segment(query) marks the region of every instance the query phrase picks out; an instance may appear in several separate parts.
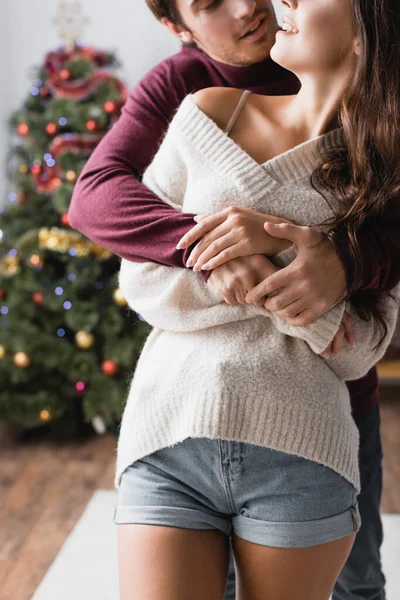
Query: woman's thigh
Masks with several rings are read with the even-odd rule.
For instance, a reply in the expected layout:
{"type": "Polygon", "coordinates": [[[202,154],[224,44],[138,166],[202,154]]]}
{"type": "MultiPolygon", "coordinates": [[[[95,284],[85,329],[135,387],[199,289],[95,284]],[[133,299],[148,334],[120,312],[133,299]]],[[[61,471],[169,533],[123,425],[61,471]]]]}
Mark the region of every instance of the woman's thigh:
{"type": "Polygon", "coordinates": [[[118,548],[120,595],[120,600],[205,600],[223,600],[227,577],[230,547],[228,537],[220,531],[187,529],[154,525],[125,524],[118,526],[118,548]]]}
{"type": "Polygon", "coordinates": [[[268,598],[279,600],[328,600],[338,577],[350,553],[356,533],[349,536],[324,544],[303,548],[280,548],[268,547],[251,543],[233,534],[232,545],[235,558],[237,579],[236,588],[236,600],[264,600],[268,598]]]}

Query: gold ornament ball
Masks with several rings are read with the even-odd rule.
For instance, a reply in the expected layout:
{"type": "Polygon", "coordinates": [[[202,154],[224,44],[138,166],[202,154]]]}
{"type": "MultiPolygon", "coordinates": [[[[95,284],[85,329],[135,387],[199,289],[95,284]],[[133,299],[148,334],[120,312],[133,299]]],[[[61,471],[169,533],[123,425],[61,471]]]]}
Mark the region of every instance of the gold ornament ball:
{"type": "Polygon", "coordinates": [[[74,170],[69,170],[66,174],[65,176],[67,181],[70,183],[74,183],[76,181],[77,177],[77,176],[74,170]]]}
{"type": "Polygon", "coordinates": [[[94,343],[95,338],[94,337],[91,333],[84,331],[79,331],[75,336],[75,340],[78,347],[82,349],[88,349],[92,347],[94,343]]]}
{"type": "Polygon", "coordinates": [[[3,360],[6,356],[6,350],[4,346],[2,345],[0,345],[0,360],[3,360]]]}
{"type": "Polygon", "coordinates": [[[120,289],[118,288],[117,288],[114,293],[113,296],[115,303],[121,306],[127,306],[128,303],[127,302],[120,289]]]}
{"type": "Polygon", "coordinates": [[[30,360],[29,355],[24,352],[19,352],[14,355],[13,361],[16,366],[20,368],[25,368],[29,367],[31,361],[30,360]]]}
{"type": "Polygon", "coordinates": [[[19,172],[22,174],[27,174],[29,171],[29,166],[26,164],[21,164],[19,167],[19,172]]]}
{"type": "Polygon", "coordinates": [[[51,419],[51,413],[47,410],[42,410],[40,413],[40,419],[45,422],[50,421],[51,419]]]}

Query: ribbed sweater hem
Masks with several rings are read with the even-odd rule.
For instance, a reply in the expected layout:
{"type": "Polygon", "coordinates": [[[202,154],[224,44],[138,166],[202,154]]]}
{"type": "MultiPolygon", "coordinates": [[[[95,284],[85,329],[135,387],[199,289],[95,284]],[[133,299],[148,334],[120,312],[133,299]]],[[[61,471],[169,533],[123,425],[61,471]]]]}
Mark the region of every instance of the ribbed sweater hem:
{"type": "Polygon", "coordinates": [[[337,415],[322,415],[313,407],[298,407],[285,403],[262,402],[265,418],[261,418],[254,406],[247,414],[238,415],[236,405],[227,399],[205,398],[201,409],[195,414],[185,411],[183,402],[179,416],[172,419],[167,406],[157,405],[157,411],[141,416],[136,413],[134,424],[125,422],[124,440],[126,450],[118,456],[114,486],[118,489],[123,471],[136,461],[162,448],[169,447],[190,437],[196,438],[225,439],[244,442],[299,456],[324,465],[334,470],[351,483],[359,493],[361,489],[359,467],[357,458],[359,438],[358,430],[349,412],[348,418],[337,419],[337,415]],[[128,440],[132,443],[128,452],[128,440]]]}

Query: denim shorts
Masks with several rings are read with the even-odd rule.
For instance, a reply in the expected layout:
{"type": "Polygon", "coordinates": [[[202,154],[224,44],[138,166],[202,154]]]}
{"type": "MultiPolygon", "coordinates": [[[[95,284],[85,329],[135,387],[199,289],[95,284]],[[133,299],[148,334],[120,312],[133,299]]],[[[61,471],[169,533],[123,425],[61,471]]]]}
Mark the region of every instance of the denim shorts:
{"type": "Polygon", "coordinates": [[[217,529],[230,537],[233,533],[250,542],[271,547],[294,548],[313,546],[348,536],[359,530],[361,523],[356,490],[346,479],[328,467],[298,456],[247,443],[220,439],[188,438],[172,446],[161,449],[135,462],[123,472],[113,519],[116,524],[150,524],[192,529],[217,529]]]}

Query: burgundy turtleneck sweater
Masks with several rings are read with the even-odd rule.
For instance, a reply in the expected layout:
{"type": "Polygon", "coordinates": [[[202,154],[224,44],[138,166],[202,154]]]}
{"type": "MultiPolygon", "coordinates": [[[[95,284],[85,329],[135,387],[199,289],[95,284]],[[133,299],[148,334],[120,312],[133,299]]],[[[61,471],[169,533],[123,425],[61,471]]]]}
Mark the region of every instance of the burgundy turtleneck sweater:
{"type": "MultiPolygon", "coordinates": [[[[196,47],[183,47],[179,53],[163,61],[146,75],[130,95],[118,121],[97,147],[89,159],[76,185],[68,215],[70,224],[91,239],[124,258],[137,262],[150,261],[164,265],[184,268],[191,249],[177,250],[176,245],[180,238],[194,226],[193,214],[178,212],[165,203],[141,183],[140,177],[150,163],[175,112],[186,95],[207,87],[221,86],[248,89],[258,94],[279,95],[292,94],[298,91],[299,83],[296,77],[276,64],[270,59],[248,67],[235,67],[217,62],[196,47]]],[[[362,240],[365,262],[364,287],[379,290],[392,288],[400,278],[400,246],[398,236],[387,228],[383,235],[379,230],[368,232],[362,240]],[[396,244],[398,259],[394,265],[396,244]]],[[[354,416],[363,413],[375,406],[377,399],[377,374],[374,368],[362,380],[349,384],[354,416]]],[[[349,288],[352,284],[352,262],[350,258],[347,237],[335,237],[335,245],[345,267],[349,288]]]]}

